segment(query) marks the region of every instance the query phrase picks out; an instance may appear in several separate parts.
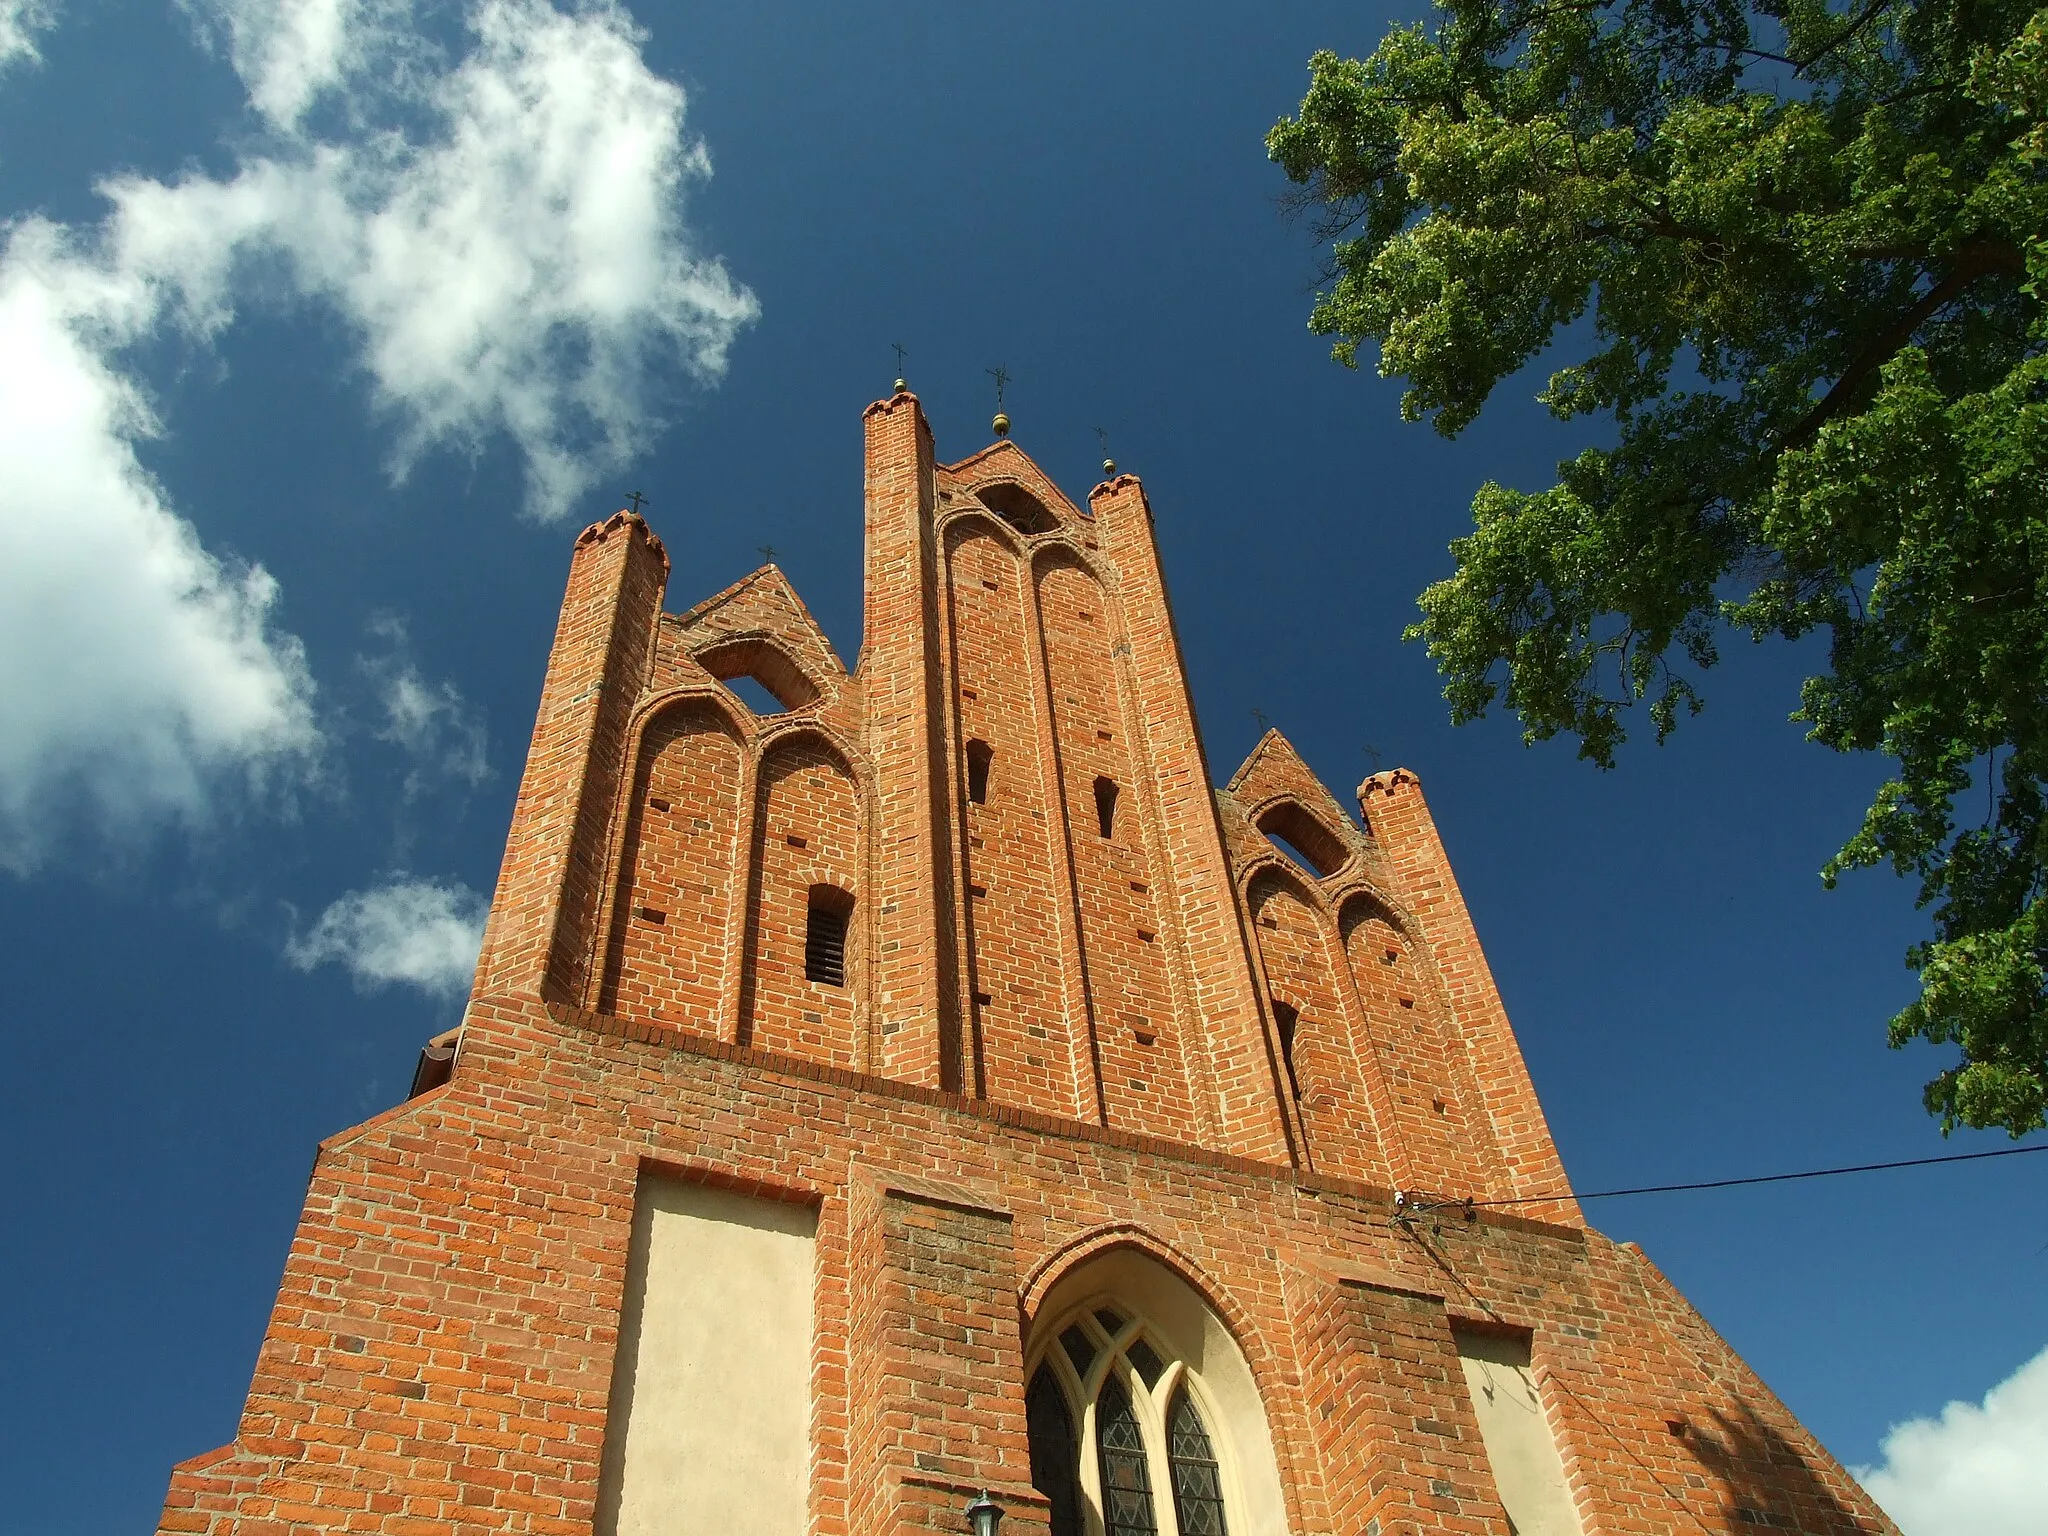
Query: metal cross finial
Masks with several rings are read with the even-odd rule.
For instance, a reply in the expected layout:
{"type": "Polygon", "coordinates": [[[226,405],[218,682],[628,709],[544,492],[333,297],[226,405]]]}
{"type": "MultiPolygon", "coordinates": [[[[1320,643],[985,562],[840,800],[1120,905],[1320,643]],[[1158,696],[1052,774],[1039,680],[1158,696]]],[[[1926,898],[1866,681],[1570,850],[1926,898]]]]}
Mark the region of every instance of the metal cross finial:
{"type": "Polygon", "coordinates": [[[1103,452],[1102,468],[1105,476],[1114,476],[1116,469],[1116,463],[1108,448],[1107,434],[1105,429],[1098,425],[1095,429],[1103,452]]]}
{"type": "Polygon", "coordinates": [[[777,557],[777,552],[773,544],[765,544],[757,547],[757,551],[762,557],[765,563],[774,563],[777,557]]]}
{"type": "Polygon", "coordinates": [[[905,374],[904,361],[907,356],[907,349],[899,343],[892,343],[892,348],[896,355],[897,367],[897,375],[905,374]]]}
{"type": "Polygon", "coordinates": [[[632,503],[632,509],[636,515],[640,512],[643,503],[651,504],[651,500],[636,490],[627,494],[627,499],[632,503]]]}
{"type": "Polygon", "coordinates": [[[985,371],[995,380],[997,392],[997,403],[1000,410],[1004,402],[1004,391],[1011,377],[1003,366],[998,365],[985,371]]]}
{"type": "Polygon", "coordinates": [[[1377,748],[1370,744],[1365,744],[1362,749],[1371,761],[1373,774],[1376,775],[1380,772],[1381,754],[1377,748]]]}
{"type": "Polygon", "coordinates": [[[1263,732],[1269,728],[1269,722],[1268,717],[1262,709],[1253,708],[1250,712],[1257,722],[1263,732]]]}

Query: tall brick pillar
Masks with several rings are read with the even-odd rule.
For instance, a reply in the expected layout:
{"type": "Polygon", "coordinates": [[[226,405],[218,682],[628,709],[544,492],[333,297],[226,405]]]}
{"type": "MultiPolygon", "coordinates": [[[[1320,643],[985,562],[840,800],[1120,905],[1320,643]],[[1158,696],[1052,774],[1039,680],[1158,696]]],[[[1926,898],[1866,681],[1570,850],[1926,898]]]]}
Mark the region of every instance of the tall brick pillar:
{"type": "Polygon", "coordinates": [[[1326,1483],[1333,1495],[1332,1529],[1365,1536],[1510,1536],[1441,1297],[1410,1290],[1388,1277],[1288,1270],[1285,1284],[1301,1357],[1306,1409],[1326,1483]]]}
{"type": "Polygon", "coordinates": [[[960,1536],[966,1504],[985,1488],[1006,1508],[1003,1536],[1046,1536],[1050,1505],[1031,1484],[1011,1216],[970,1193],[901,1180],[882,1180],[855,1191],[851,1251],[849,1523],[854,1536],[906,1536],[918,1530],[960,1536]]]}
{"type": "Polygon", "coordinates": [[[868,704],[868,748],[880,791],[871,815],[874,994],[878,1041],[875,1069],[890,1077],[957,1091],[962,1083],[953,853],[947,807],[936,564],[933,534],[935,488],[932,438],[916,397],[906,392],[870,406],[866,413],[866,572],[861,670],[868,704]]]}
{"type": "Polygon", "coordinates": [[[1521,1215],[1580,1226],[1584,1218],[1573,1197],[1525,1063],[1417,777],[1407,769],[1394,769],[1368,777],[1359,787],[1359,803],[1367,824],[1394,866],[1410,910],[1415,914],[1442,981],[1449,1018],[1467,1056],[1516,1199],[1558,1194],[1556,1199],[1520,1208],[1521,1215]]]}
{"type": "Polygon", "coordinates": [[[1175,947],[1187,972],[1182,981],[1199,1017],[1212,1093],[1217,1145],[1240,1155],[1279,1164],[1291,1158],[1240,912],[1234,893],[1204,753],[1153,532],[1151,510],[1137,477],[1124,475],[1096,487],[1090,497],[1105,551],[1116,569],[1130,649],[1129,668],[1137,697],[1161,833],[1161,845],[1170,892],[1158,907],[1177,930],[1175,947]]]}
{"type": "Polygon", "coordinates": [[[610,824],[617,802],[631,714],[648,678],[669,564],[664,547],[638,515],[622,512],[583,531],[575,547],[564,603],[552,647],[534,733],[478,964],[475,995],[537,995],[580,1005],[588,985],[610,824]]]}

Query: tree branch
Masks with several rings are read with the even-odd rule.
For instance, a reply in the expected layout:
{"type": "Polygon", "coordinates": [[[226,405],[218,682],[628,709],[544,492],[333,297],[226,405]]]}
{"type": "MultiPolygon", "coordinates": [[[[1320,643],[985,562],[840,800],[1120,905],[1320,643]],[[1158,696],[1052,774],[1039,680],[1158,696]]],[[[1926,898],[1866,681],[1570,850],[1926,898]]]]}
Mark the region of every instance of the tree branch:
{"type": "Polygon", "coordinates": [[[1798,73],[1803,74],[1853,37],[1869,22],[1889,6],[1892,0],[1872,0],[1865,10],[1853,19],[1824,47],[1810,58],[1796,63],[1795,68],[1798,73]]]}
{"type": "Polygon", "coordinates": [[[2009,241],[1976,238],[1958,248],[1951,269],[1896,322],[1874,339],[1838,378],[1828,392],[1781,441],[1780,450],[1799,447],[1846,407],[1864,381],[1908,344],[1920,327],[1982,277],[1997,273],[2016,275],[2025,273],[2024,255],[2009,241]]]}

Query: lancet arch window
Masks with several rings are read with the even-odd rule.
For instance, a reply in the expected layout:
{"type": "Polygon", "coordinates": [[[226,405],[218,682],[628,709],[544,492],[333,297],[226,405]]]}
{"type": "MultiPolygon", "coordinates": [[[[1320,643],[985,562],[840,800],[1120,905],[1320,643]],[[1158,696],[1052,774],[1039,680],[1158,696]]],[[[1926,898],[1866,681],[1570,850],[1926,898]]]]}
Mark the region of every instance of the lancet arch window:
{"type": "Polygon", "coordinates": [[[1188,1362],[1180,1358],[1160,1332],[1112,1301],[1098,1300],[1073,1313],[1043,1352],[1026,1392],[1031,1480],[1050,1503],[1052,1536],[1229,1536],[1227,1481],[1216,1432],[1222,1422],[1206,1401],[1206,1388],[1188,1362]]]}
{"type": "Polygon", "coordinates": [[[820,699],[821,690],[795,659],[773,642],[763,637],[747,636],[719,643],[695,654],[696,662],[735,693],[754,715],[765,717],[806,708],[820,699]]]}
{"type": "Polygon", "coordinates": [[[1260,831],[1290,862],[1318,879],[1327,878],[1345,865],[1351,854],[1340,837],[1313,814],[1291,800],[1283,800],[1260,812],[1256,823],[1260,831]]]}
{"type": "Polygon", "coordinates": [[[1058,520],[1036,496],[1017,483],[1004,481],[981,486],[976,493],[978,498],[1018,531],[1028,537],[1052,531],[1059,526],[1058,520]]]}

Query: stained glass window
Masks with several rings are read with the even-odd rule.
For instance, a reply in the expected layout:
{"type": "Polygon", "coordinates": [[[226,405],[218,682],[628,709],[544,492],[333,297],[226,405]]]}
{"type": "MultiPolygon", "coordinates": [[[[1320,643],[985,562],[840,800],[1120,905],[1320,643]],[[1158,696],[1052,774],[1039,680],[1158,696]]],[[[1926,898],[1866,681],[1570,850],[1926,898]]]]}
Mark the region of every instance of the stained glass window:
{"type": "Polygon", "coordinates": [[[1218,1446],[1196,1400],[1203,1379],[1163,1333],[1110,1300],[1095,1300],[1084,1311],[1067,1315],[1026,1393],[1032,1481],[1052,1503],[1052,1536],[1163,1536],[1193,1536],[1228,1536],[1218,1446]],[[1084,1411],[1088,1391],[1095,1393],[1093,1412],[1084,1411]],[[1155,1502],[1163,1496],[1171,1501],[1165,1511],[1155,1502]]]}
{"type": "Polygon", "coordinates": [[[1141,1337],[1132,1341],[1127,1348],[1126,1357],[1142,1378],[1148,1388],[1155,1388],[1166,1367],[1145,1339],[1141,1337]]]}
{"type": "Polygon", "coordinates": [[[1097,1353],[1096,1347],[1082,1328],[1077,1323],[1063,1330],[1060,1336],[1061,1342],[1078,1375],[1085,1376],[1097,1353]]]}
{"type": "Polygon", "coordinates": [[[1169,1462],[1179,1536],[1227,1536],[1219,1470],[1210,1439],[1194,1402],[1184,1386],[1175,1392],[1168,1418],[1169,1462]]]}
{"type": "Polygon", "coordinates": [[[1105,1379],[1097,1404],[1097,1445],[1106,1536],[1158,1536],[1146,1451],[1128,1390],[1114,1371],[1105,1379]]]}
{"type": "Polygon", "coordinates": [[[1042,1365],[1034,1375],[1027,1392],[1027,1428],[1031,1481],[1050,1503],[1050,1536],[1082,1536],[1078,1479],[1078,1444],[1068,1403],[1050,1367],[1042,1365]]]}

